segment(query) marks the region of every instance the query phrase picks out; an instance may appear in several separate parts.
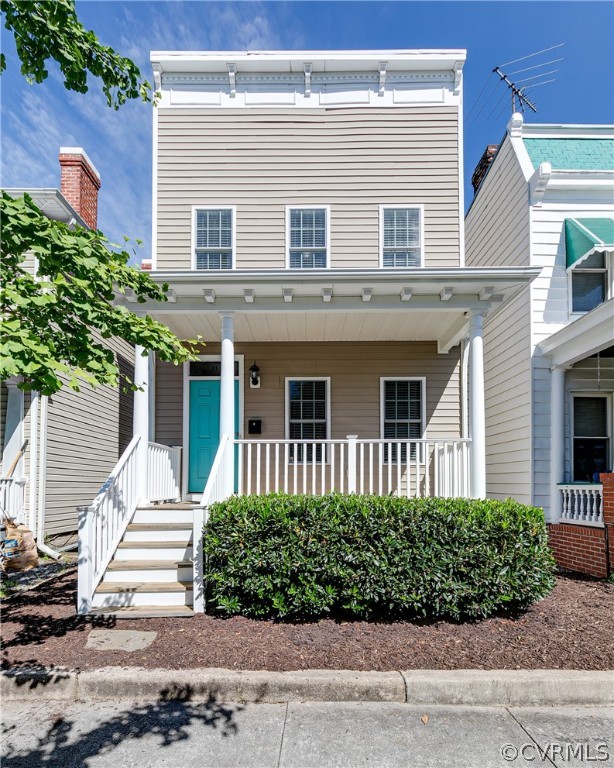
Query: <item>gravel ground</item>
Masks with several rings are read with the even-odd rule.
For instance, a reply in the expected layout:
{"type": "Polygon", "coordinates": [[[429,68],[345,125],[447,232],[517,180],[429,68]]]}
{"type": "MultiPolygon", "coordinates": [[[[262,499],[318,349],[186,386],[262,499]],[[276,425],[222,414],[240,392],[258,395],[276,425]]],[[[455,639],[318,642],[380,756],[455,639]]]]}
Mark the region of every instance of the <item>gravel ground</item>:
{"type": "Polygon", "coordinates": [[[62,561],[58,562],[50,558],[39,559],[39,565],[27,571],[10,571],[6,573],[0,571],[0,587],[2,587],[4,595],[9,597],[16,594],[33,588],[50,578],[54,577],[73,569],[75,557],[64,557],[62,561]]]}
{"type": "Polygon", "coordinates": [[[519,668],[614,669],[614,585],[586,578],[559,575],[554,593],[517,617],[497,617],[475,622],[457,623],[442,621],[430,623],[407,622],[385,623],[321,621],[301,624],[286,624],[240,618],[223,619],[202,615],[184,619],[115,620],[108,618],[87,619],[75,615],[76,595],[76,576],[74,571],[5,602],[2,611],[3,666],[58,666],[75,669],[90,669],[105,666],[133,666],[174,669],[204,667],[281,671],[308,669],[398,670],[403,669],[514,669],[519,668]],[[157,638],[146,650],[134,652],[85,649],[87,637],[93,627],[157,631],[157,638]]]}

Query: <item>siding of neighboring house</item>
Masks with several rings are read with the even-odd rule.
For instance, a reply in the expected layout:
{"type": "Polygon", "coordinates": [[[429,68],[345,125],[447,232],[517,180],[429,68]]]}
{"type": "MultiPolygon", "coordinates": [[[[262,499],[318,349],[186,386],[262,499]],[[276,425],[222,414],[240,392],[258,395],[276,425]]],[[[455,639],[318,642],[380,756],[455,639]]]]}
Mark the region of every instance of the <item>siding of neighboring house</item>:
{"type": "MultiPolygon", "coordinates": [[[[125,393],[118,389],[105,386],[93,387],[84,384],[79,393],[65,387],[49,400],[48,421],[47,478],[45,505],[45,533],[50,535],[77,530],[77,507],[90,504],[132,437],[132,393],[125,393]]],[[[117,355],[122,373],[133,376],[133,349],[125,342],[115,341],[109,345],[117,355]]]]}
{"type": "Polygon", "coordinates": [[[162,108],[158,109],[157,202],[157,269],[191,269],[191,206],[236,206],[236,268],[285,268],[285,205],[330,205],[330,265],[341,268],[379,267],[379,205],[384,204],[424,204],[426,267],[459,267],[459,171],[458,112],[456,107],[417,106],[388,108],[270,109],[184,109],[162,108]]]}
{"type": "MultiPolygon", "coordinates": [[[[530,300],[529,288],[525,288],[515,298],[508,302],[491,318],[486,320],[484,330],[484,350],[486,417],[486,452],[487,496],[494,498],[513,497],[525,503],[531,503],[531,387],[530,300]]],[[[467,267],[486,266],[522,266],[530,264],[530,224],[527,185],[510,143],[506,138],[494,161],[466,218],[466,263],[467,267]]]]}
{"type": "Polygon", "coordinates": [[[565,218],[607,215],[614,216],[614,206],[599,204],[589,198],[583,203],[544,202],[541,207],[532,207],[532,265],[542,267],[541,273],[531,286],[532,323],[533,413],[533,503],[549,512],[550,500],[550,369],[551,361],[542,355],[538,345],[545,339],[565,326],[577,317],[569,314],[569,277],[566,273],[564,223],[565,218]]]}
{"type": "MultiPolygon", "coordinates": [[[[426,376],[426,437],[433,439],[460,436],[460,404],[459,349],[455,348],[449,354],[438,355],[435,342],[302,343],[236,343],[235,353],[245,355],[244,404],[244,434],[247,438],[247,420],[253,418],[262,419],[262,439],[285,439],[285,377],[331,377],[331,437],[339,439],[355,433],[361,438],[380,439],[380,377],[426,376]],[[261,369],[261,389],[250,389],[247,369],[255,359],[261,369]]],[[[183,440],[183,369],[169,364],[158,362],[156,366],[156,441],[170,445],[181,445],[183,440]]],[[[206,347],[206,354],[219,354],[219,345],[211,344],[206,347]]]]}

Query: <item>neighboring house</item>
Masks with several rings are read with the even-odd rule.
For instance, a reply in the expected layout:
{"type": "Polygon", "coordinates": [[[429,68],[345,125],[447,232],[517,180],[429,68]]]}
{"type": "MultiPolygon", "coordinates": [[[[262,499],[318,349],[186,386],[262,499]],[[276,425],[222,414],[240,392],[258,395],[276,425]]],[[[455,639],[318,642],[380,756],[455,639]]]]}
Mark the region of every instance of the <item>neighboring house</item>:
{"type": "Polygon", "coordinates": [[[169,303],[125,304],[159,319],[183,338],[201,336],[206,345],[199,360],[179,367],[155,361],[152,376],[146,358],[136,356],[135,438],[120,471],[140,478],[137,491],[126,489],[127,480],[117,478],[84,519],[79,607],[133,605],[202,609],[198,511],[147,509],[145,503],[163,495],[151,486],[156,482],[173,487],[170,447],[183,448],[181,497],[204,505],[234,493],[351,491],[409,495],[484,496],[486,491],[482,345],[482,323],[533,280],[540,270],[527,266],[465,267],[463,220],[462,70],[465,51],[424,51],[225,53],[152,53],[152,62],[160,99],[154,113],[152,279],[170,285],[169,303]],[[106,535],[108,519],[119,532],[107,547],[98,544],[106,535]],[[115,509],[110,494],[121,491],[125,504],[115,509]],[[166,471],[153,470],[152,450],[156,451],[166,471]]]}
{"type": "MultiPolygon", "coordinates": [[[[34,531],[39,545],[45,547],[45,540],[52,548],[75,545],[78,520],[76,506],[89,504],[132,438],[132,396],[114,388],[83,385],[78,393],[66,387],[52,397],[44,397],[35,392],[24,391],[18,387],[19,379],[12,379],[1,383],[0,436],[2,467],[0,474],[0,502],[5,512],[16,516],[34,531]],[[4,478],[26,440],[26,451],[16,466],[10,481],[4,478]]],[[[28,193],[47,217],[74,226],[96,228],[100,176],[82,148],[61,148],[59,158],[61,169],[61,189],[7,189],[8,193],[16,197],[28,193]]],[[[116,353],[121,370],[129,376],[133,371],[133,349],[126,342],[116,341],[111,346],[116,353]]],[[[26,262],[26,267],[36,272],[36,264],[34,258],[26,262]]]]}
{"type": "Polygon", "coordinates": [[[498,498],[512,497],[544,508],[556,554],[563,566],[604,576],[607,571],[607,536],[604,527],[601,473],[613,472],[614,450],[614,126],[568,125],[524,125],[521,115],[513,115],[500,146],[487,149],[474,174],[475,197],[466,218],[467,265],[479,267],[509,265],[541,268],[540,276],[485,323],[484,340],[486,391],[487,496],[498,498]]]}

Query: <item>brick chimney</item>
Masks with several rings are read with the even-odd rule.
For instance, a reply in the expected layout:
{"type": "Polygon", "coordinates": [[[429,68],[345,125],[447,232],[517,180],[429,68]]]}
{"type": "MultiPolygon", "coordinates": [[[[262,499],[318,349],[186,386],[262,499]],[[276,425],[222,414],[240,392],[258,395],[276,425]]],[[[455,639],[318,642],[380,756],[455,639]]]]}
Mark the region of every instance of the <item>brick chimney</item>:
{"type": "Polygon", "coordinates": [[[474,194],[476,194],[481,183],[486,175],[489,167],[493,160],[498,149],[498,145],[493,144],[488,145],[474,171],[471,181],[474,190],[474,194]]]}
{"type": "Polygon", "coordinates": [[[61,177],[60,190],[62,194],[89,227],[93,229],[97,229],[98,199],[98,191],[101,185],[100,175],[84,150],[79,147],[60,147],[59,161],[61,168],[61,177]]]}

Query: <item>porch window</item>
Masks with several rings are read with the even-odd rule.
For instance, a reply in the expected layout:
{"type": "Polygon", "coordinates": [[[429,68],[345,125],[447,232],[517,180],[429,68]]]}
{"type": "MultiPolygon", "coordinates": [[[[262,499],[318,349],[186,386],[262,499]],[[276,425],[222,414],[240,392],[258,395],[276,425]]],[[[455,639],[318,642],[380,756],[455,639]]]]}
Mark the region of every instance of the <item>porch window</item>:
{"type": "MultiPolygon", "coordinates": [[[[423,379],[381,379],[382,439],[392,441],[408,441],[421,439],[424,433],[423,414],[423,379]]],[[[391,445],[389,458],[389,445],[384,445],[384,461],[397,461],[397,445],[391,445]]],[[[402,444],[401,449],[401,462],[407,462],[407,444],[402,444]]],[[[410,458],[415,459],[415,444],[410,446],[410,458]]]]}
{"type": "Polygon", "coordinates": [[[295,269],[326,268],[328,261],[328,210],[325,206],[320,208],[287,208],[288,247],[288,267],[295,269]]]}
{"type": "Polygon", "coordinates": [[[381,206],[380,212],[381,263],[384,268],[403,268],[420,267],[422,263],[422,210],[420,206],[408,207],[387,207],[381,206]]]}
{"type": "Polygon", "coordinates": [[[607,472],[609,467],[608,401],[606,396],[574,396],[573,402],[573,482],[599,482],[598,475],[602,472],[607,472]]]}
{"type": "Polygon", "coordinates": [[[607,297],[607,269],[605,253],[596,252],[589,256],[571,271],[572,296],[572,312],[587,312],[593,309],[605,301],[607,297]]]}
{"type": "MultiPolygon", "coordinates": [[[[316,441],[327,440],[329,433],[329,379],[287,379],[287,436],[289,440],[298,440],[316,441]]],[[[315,460],[320,463],[326,458],[323,444],[290,446],[290,460],[300,462],[304,461],[313,462],[313,452],[315,447],[315,460]]]]}
{"type": "Polygon", "coordinates": [[[196,208],[194,214],[194,230],[195,268],[201,270],[209,270],[232,269],[233,263],[233,222],[234,212],[232,208],[196,208]]]}

